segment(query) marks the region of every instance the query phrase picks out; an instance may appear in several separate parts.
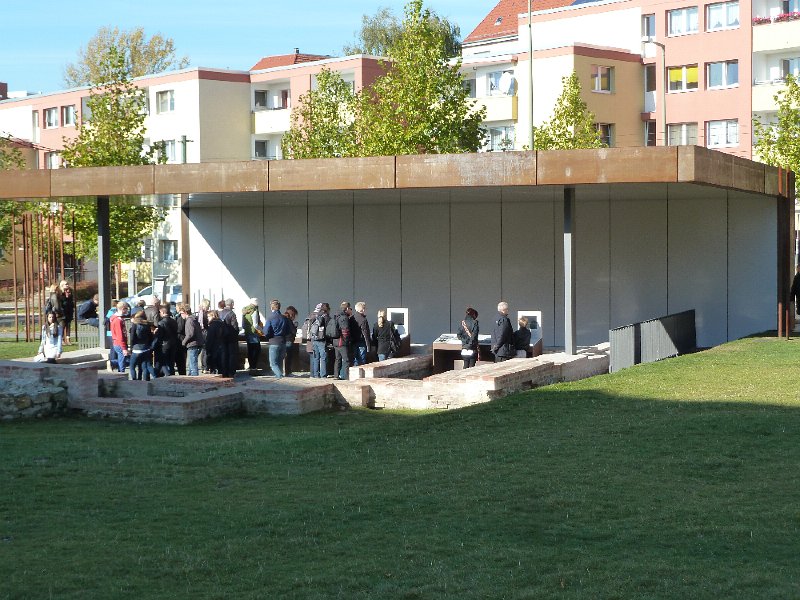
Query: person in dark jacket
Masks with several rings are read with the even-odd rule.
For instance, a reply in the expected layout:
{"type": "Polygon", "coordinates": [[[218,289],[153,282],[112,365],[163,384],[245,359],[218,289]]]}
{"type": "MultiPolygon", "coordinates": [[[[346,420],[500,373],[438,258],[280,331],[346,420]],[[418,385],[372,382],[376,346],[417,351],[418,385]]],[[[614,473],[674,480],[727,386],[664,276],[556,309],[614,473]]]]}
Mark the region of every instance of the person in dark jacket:
{"type": "Polygon", "coordinates": [[[78,322],[88,324],[95,327],[99,327],[99,318],[97,310],[99,303],[99,295],[95,294],[92,298],[85,301],[79,305],[77,314],[78,322]]]}
{"type": "Polygon", "coordinates": [[[131,322],[128,338],[128,342],[131,350],[131,356],[129,376],[130,380],[144,380],[149,381],[151,378],[156,379],[156,374],[152,364],[152,353],[154,336],[151,328],[152,324],[148,322],[143,311],[139,311],[134,316],[131,322]]]}
{"type": "Polygon", "coordinates": [[[338,322],[340,333],[340,338],[331,340],[334,348],[335,356],[333,373],[335,378],[343,380],[349,380],[349,370],[352,346],[351,341],[356,326],[355,321],[352,317],[352,310],[349,302],[343,300],[340,312],[333,317],[338,322]]]}
{"type": "Polygon", "coordinates": [[[183,342],[185,337],[185,319],[184,314],[182,311],[183,303],[177,303],[176,308],[178,313],[175,319],[177,325],[178,335],[178,342],[175,359],[176,363],[176,369],[179,375],[186,375],[187,355],[187,351],[183,342]]]}
{"type": "Polygon", "coordinates": [[[800,314],[800,263],[796,267],[796,273],[793,279],[790,291],[790,302],[795,302],[795,313],[800,314]]]}
{"type": "Polygon", "coordinates": [[[247,351],[248,367],[250,371],[256,371],[261,351],[261,339],[263,332],[263,325],[258,306],[258,299],[254,297],[249,299],[249,303],[242,311],[242,324],[247,347],[247,351]]]}
{"type": "Polygon", "coordinates": [[[509,308],[506,302],[501,301],[497,308],[498,312],[492,334],[491,349],[495,357],[495,362],[501,362],[514,357],[516,353],[513,341],[513,329],[510,321],[508,317],[509,308]]]}
{"type": "Polygon", "coordinates": [[[291,376],[292,372],[292,362],[295,349],[294,347],[298,326],[296,319],[298,313],[296,308],[290,305],[285,311],[284,315],[290,323],[290,330],[285,339],[285,351],[284,372],[286,376],[291,376]]]}
{"type": "Polygon", "coordinates": [[[167,375],[174,375],[175,371],[175,360],[177,349],[179,343],[178,336],[178,326],[176,321],[172,317],[168,306],[162,305],[159,310],[159,319],[157,323],[157,327],[159,331],[160,346],[156,346],[156,355],[155,359],[157,372],[167,375]]]}
{"type": "Polygon", "coordinates": [[[203,345],[203,333],[198,322],[191,309],[187,304],[182,304],[182,312],[185,322],[185,331],[183,343],[187,350],[188,376],[195,376],[199,375],[198,364],[199,355],[203,345]]]}
{"type": "Polygon", "coordinates": [[[518,329],[514,332],[513,339],[517,357],[524,358],[528,356],[530,351],[531,331],[528,327],[529,319],[522,315],[518,320],[518,329]]]}
{"type": "Polygon", "coordinates": [[[206,330],[205,347],[207,364],[207,370],[211,373],[217,373],[225,376],[229,376],[227,369],[228,364],[227,355],[227,347],[224,337],[223,328],[224,326],[217,310],[209,310],[207,313],[208,325],[206,330]]]}
{"type": "Polygon", "coordinates": [[[356,325],[353,329],[353,337],[352,341],[353,355],[353,365],[363,365],[367,363],[367,357],[371,349],[371,335],[368,320],[366,314],[366,303],[362,301],[355,303],[355,311],[352,315],[356,325]]]}
{"type": "Polygon", "coordinates": [[[375,346],[377,355],[379,361],[383,361],[393,356],[392,345],[399,345],[399,337],[396,329],[393,323],[386,318],[386,310],[382,309],[377,312],[377,320],[373,326],[371,341],[373,346],[375,346]]]}
{"type": "Polygon", "coordinates": [[[62,293],[61,302],[63,312],[64,334],[64,343],[68,345],[71,344],[71,324],[75,315],[75,299],[73,290],[66,280],[62,280],[59,285],[62,293]]]}
{"type": "Polygon", "coordinates": [[[468,307],[465,312],[465,316],[458,325],[457,335],[462,344],[462,350],[463,368],[467,368],[474,367],[479,357],[479,346],[478,341],[479,331],[478,312],[472,307],[468,307]]]}
{"type": "Polygon", "coordinates": [[[266,327],[264,333],[269,345],[269,358],[270,366],[275,377],[279,379],[284,376],[283,367],[286,351],[286,339],[291,335],[292,329],[291,322],[280,312],[281,304],[276,298],[270,301],[271,314],[266,323],[266,327]]]}
{"type": "Polygon", "coordinates": [[[243,366],[240,360],[239,349],[239,334],[240,328],[237,316],[234,310],[234,301],[231,297],[225,300],[225,308],[219,311],[219,319],[232,327],[228,328],[231,333],[230,337],[226,337],[227,348],[226,349],[226,357],[228,361],[225,370],[227,376],[233,377],[240,366],[243,366]]]}
{"type": "Polygon", "coordinates": [[[311,340],[313,353],[311,357],[312,364],[311,369],[311,377],[327,378],[328,374],[328,341],[325,335],[325,330],[327,323],[330,318],[330,305],[326,302],[321,302],[316,305],[315,309],[317,328],[317,337],[311,340]]]}

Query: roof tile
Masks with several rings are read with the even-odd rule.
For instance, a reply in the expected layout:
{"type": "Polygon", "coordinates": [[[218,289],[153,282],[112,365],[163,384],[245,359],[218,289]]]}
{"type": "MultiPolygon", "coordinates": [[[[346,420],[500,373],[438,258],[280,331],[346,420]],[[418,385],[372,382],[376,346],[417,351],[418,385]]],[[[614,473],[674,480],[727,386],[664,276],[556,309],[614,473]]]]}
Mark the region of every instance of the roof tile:
{"type": "Polygon", "coordinates": [[[322,60],[332,57],[325,55],[304,54],[297,52],[290,54],[264,57],[249,70],[252,71],[257,71],[275,67],[287,66],[307,62],[322,60]]]}
{"type": "MultiPolygon", "coordinates": [[[[501,0],[464,40],[464,43],[482,41],[518,35],[518,15],[527,12],[527,0],[501,0]]],[[[538,11],[562,7],[571,5],[575,0],[532,0],[532,11],[538,11]]]]}

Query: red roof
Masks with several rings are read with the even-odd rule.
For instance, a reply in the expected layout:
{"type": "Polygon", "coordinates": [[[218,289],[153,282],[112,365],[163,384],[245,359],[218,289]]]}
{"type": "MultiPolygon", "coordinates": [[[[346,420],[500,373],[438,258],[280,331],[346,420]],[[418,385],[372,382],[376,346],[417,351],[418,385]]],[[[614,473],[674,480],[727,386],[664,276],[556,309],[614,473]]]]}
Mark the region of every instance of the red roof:
{"type": "Polygon", "coordinates": [[[301,63],[321,60],[331,58],[329,55],[321,55],[305,54],[297,52],[290,54],[264,57],[249,70],[256,71],[275,67],[288,66],[301,63]]]}
{"type": "MultiPolygon", "coordinates": [[[[492,10],[464,40],[464,43],[482,41],[518,35],[518,15],[527,12],[527,0],[501,0],[492,10]]],[[[538,11],[567,6],[573,4],[574,0],[532,0],[532,11],[538,11]]]]}

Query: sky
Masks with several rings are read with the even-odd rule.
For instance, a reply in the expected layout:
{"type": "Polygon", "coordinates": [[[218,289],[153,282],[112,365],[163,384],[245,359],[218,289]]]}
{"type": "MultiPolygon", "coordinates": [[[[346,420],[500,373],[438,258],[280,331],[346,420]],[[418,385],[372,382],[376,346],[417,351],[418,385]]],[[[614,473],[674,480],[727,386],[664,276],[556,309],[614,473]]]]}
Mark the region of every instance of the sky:
{"type": "MultiPolygon", "coordinates": [[[[391,8],[397,16],[402,17],[405,0],[381,0],[374,2],[347,0],[294,0],[289,2],[241,0],[137,0],[83,0],[79,2],[35,2],[31,0],[0,0],[0,81],[7,83],[9,91],[50,92],[64,88],[63,77],[64,67],[77,59],[78,50],[103,26],[130,29],[141,26],[148,37],[158,32],[174,40],[177,57],[188,56],[192,67],[227,68],[246,71],[264,56],[292,53],[298,47],[302,53],[340,55],[343,45],[353,42],[363,14],[373,15],[382,5],[391,8]]],[[[460,27],[463,40],[495,5],[498,0],[426,0],[424,5],[460,27]]]]}

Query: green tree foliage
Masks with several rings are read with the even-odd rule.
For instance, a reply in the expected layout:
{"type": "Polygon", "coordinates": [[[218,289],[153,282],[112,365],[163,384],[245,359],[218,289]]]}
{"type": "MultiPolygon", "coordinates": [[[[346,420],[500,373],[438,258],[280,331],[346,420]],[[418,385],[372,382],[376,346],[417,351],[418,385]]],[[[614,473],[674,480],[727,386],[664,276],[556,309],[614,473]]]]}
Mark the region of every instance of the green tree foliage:
{"type": "MultiPolygon", "coordinates": [[[[63,157],[68,167],[89,167],[151,164],[155,162],[166,162],[166,157],[157,144],[145,149],[145,92],[131,83],[124,53],[112,46],[101,62],[99,78],[92,89],[87,104],[90,115],[81,114],[77,127],[78,136],[73,140],[64,139],[63,157]]],[[[141,239],[149,236],[166,215],[162,209],[145,206],[127,206],[116,200],[110,210],[110,225],[112,233],[110,238],[111,256],[114,261],[130,261],[140,255],[141,239]]],[[[97,227],[94,203],[82,204],[74,205],[79,254],[87,256],[97,256],[97,227]]]]}
{"type": "Polygon", "coordinates": [[[350,84],[344,81],[339,73],[324,69],[317,75],[317,87],[301,96],[299,107],[291,112],[291,129],[284,135],[282,142],[283,156],[289,158],[340,157],[356,155],[355,120],[357,112],[356,96],[350,84]]]}
{"type": "Polygon", "coordinates": [[[6,136],[0,135],[0,170],[25,169],[26,163],[20,148],[16,147],[10,138],[6,136]]]}
{"type": "MultiPolygon", "coordinates": [[[[344,54],[367,54],[375,56],[389,56],[392,47],[400,40],[403,30],[403,24],[394,14],[390,8],[384,7],[379,7],[373,16],[363,15],[361,28],[356,34],[356,40],[352,43],[343,47],[344,54]]],[[[460,27],[456,24],[450,23],[448,19],[439,16],[434,11],[428,11],[428,18],[432,29],[439,31],[444,38],[445,52],[448,57],[458,57],[461,52],[460,27]]]]}
{"type": "Polygon", "coordinates": [[[599,148],[604,146],[595,122],[595,117],[581,97],[581,86],[577,75],[574,71],[570,76],[562,77],[562,93],[556,101],[551,119],[538,127],[534,127],[534,150],[542,150],[593,148],[599,148]]]}
{"type": "Polygon", "coordinates": [[[760,160],[767,164],[778,166],[800,173],[800,81],[791,75],[787,74],[785,88],[779,91],[774,97],[778,109],[777,114],[777,122],[762,121],[756,117],[753,122],[753,130],[755,139],[754,149],[760,160]]]}
{"type": "Polygon", "coordinates": [[[103,80],[105,58],[111,48],[115,48],[123,56],[129,78],[162,72],[168,70],[186,68],[189,64],[189,57],[177,58],[173,40],[158,33],[147,39],[141,26],[128,31],[117,28],[101,27],[84,48],[79,49],[77,62],[67,64],[64,73],[64,82],[67,87],[75,87],[95,84],[103,80]]]}
{"type": "MultiPolygon", "coordinates": [[[[27,206],[19,205],[10,200],[0,201],[0,248],[10,248],[12,224],[14,214],[26,210],[27,206]]],[[[15,146],[10,138],[0,135],[0,170],[20,170],[25,168],[26,164],[22,152],[15,146]]],[[[1,262],[7,262],[7,258],[4,254],[1,262]]],[[[10,253],[6,256],[11,256],[10,253]]]]}
{"type": "Polygon", "coordinates": [[[484,141],[485,133],[481,126],[486,109],[477,109],[464,86],[460,60],[451,62],[447,55],[444,36],[440,29],[436,28],[428,10],[423,10],[422,0],[412,0],[406,5],[402,35],[391,48],[386,72],[361,94],[360,117],[357,122],[362,153],[366,155],[387,155],[425,153],[452,153],[477,151],[484,141]]]}

